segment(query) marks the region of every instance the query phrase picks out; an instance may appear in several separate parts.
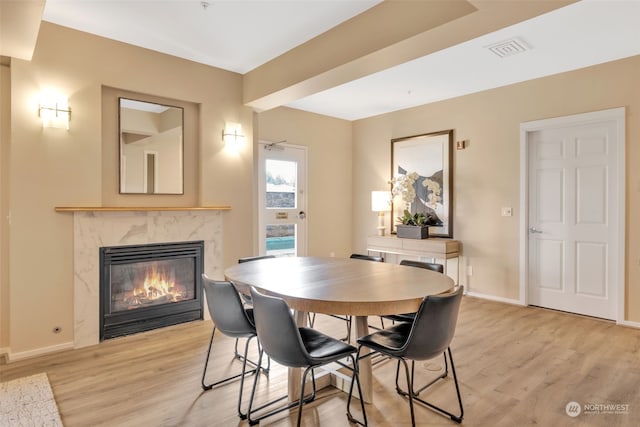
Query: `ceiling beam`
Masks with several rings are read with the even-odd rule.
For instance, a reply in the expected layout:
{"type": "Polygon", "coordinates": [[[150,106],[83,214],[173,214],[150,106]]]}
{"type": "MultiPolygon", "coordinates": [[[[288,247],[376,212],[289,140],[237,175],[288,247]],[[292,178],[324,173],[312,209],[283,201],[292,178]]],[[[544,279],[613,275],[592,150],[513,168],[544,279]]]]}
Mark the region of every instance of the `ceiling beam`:
{"type": "Polygon", "coordinates": [[[386,1],[251,71],[243,76],[243,102],[258,111],[268,110],[357,79],[427,55],[548,12],[575,2],[577,0],[528,0],[510,1],[487,0],[426,1],[422,2],[386,1]]]}
{"type": "Polygon", "coordinates": [[[24,1],[10,0],[6,1],[0,1],[0,56],[4,56],[26,60],[31,60],[35,47],[45,4],[45,0],[34,0],[24,1]]]}

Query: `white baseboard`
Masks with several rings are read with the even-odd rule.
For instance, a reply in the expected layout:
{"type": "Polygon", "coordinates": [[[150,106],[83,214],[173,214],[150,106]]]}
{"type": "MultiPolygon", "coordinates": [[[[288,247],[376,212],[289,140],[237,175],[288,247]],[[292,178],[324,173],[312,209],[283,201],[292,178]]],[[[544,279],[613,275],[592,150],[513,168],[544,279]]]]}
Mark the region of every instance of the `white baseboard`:
{"type": "MultiPolygon", "coordinates": [[[[505,303],[514,305],[525,306],[521,301],[517,300],[500,297],[474,292],[465,292],[465,295],[482,299],[505,303]]],[[[640,329],[640,322],[631,321],[625,320],[617,321],[616,324],[622,326],[640,329]]]]}
{"type": "Polygon", "coordinates": [[[9,350],[7,353],[7,362],[13,362],[43,355],[64,350],[73,349],[74,347],[73,342],[69,342],[46,347],[39,348],[22,352],[13,353],[9,350]]]}
{"type": "Polygon", "coordinates": [[[470,291],[466,291],[465,295],[482,299],[505,303],[509,304],[522,306],[523,305],[519,300],[501,297],[481,293],[470,291]]]}
{"type": "Polygon", "coordinates": [[[630,321],[627,320],[617,321],[617,325],[629,327],[636,328],[640,329],[640,322],[630,321]]]}

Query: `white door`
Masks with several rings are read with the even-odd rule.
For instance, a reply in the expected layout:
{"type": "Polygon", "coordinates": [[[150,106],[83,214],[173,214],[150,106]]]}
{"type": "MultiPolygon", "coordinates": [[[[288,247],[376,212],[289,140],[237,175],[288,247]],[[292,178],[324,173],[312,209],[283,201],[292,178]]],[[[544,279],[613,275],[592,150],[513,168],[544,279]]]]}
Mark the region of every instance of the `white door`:
{"type": "Polygon", "coordinates": [[[624,151],[624,136],[620,135],[619,124],[616,120],[605,119],[598,121],[552,124],[548,127],[526,133],[528,160],[528,304],[615,320],[617,308],[617,294],[624,277],[619,267],[623,251],[619,250],[624,237],[620,232],[620,209],[624,209],[624,180],[619,177],[620,150],[624,151]]]}
{"type": "Polygon", "coordinates": [[[260,142],[258,172],[259,170],[259,250],[261,255],[291,256],[306,256],[306,160],[307,156],[306,147],[302,147],[279,143],[268,143],[260,142]]]}

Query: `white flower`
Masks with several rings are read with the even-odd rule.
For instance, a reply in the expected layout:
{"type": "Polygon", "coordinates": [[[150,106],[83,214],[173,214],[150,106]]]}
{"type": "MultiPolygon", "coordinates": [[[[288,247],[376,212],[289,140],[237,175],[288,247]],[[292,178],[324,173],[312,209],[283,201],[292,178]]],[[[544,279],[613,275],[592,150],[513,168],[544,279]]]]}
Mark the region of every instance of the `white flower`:
{"type": "Polygon", "coordinates": [[[442,200],[441,195],[441,187],[439,183],[428,178],[426,178],[421,184],[429,190],[427,205],[432,208],[435,209],[442,200]]]}
{"type": "Polygon", "coordinates": [[[416,172],[412,172],[405,175],[399,175],[393,178],[389,183],[392,184],[392,197],[400,197],[406,205],[411,204],[415,198],[416,195],[414,185],[419,176],[416,172]]]}

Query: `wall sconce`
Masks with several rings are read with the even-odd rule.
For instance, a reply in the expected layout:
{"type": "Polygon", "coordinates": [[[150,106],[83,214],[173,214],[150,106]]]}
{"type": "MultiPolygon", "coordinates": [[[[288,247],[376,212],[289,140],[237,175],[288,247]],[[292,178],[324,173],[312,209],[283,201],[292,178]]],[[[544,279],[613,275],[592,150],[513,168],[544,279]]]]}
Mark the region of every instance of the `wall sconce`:
{"type": "Polygon", "coordinates": [[[71,114],[71,110],[66,99],[60,97],[56,97],[49,94],[42,94],[38,112],[41,119],[43,128],[48,127],[54,128],[69,129],[69,125],[71,114]]]}
{"type": "Polygon", "coordinates": [[[237,124],[227,124],[222,132],[222,138],[225,146],[231,148],[235,150],[245,141],[245,137],[242,133],[241,125],[237,124]]]}
{"type": "Polygon", "coordinates": [[[378,212],[378,226],[377,228],[379,236],[384,236],[386,228],[384,224],[384,220],[385,212],[390,211],[391,205],[391,192],[387,191],[371,191],[371,208],[373,212],[378,212]]]}

